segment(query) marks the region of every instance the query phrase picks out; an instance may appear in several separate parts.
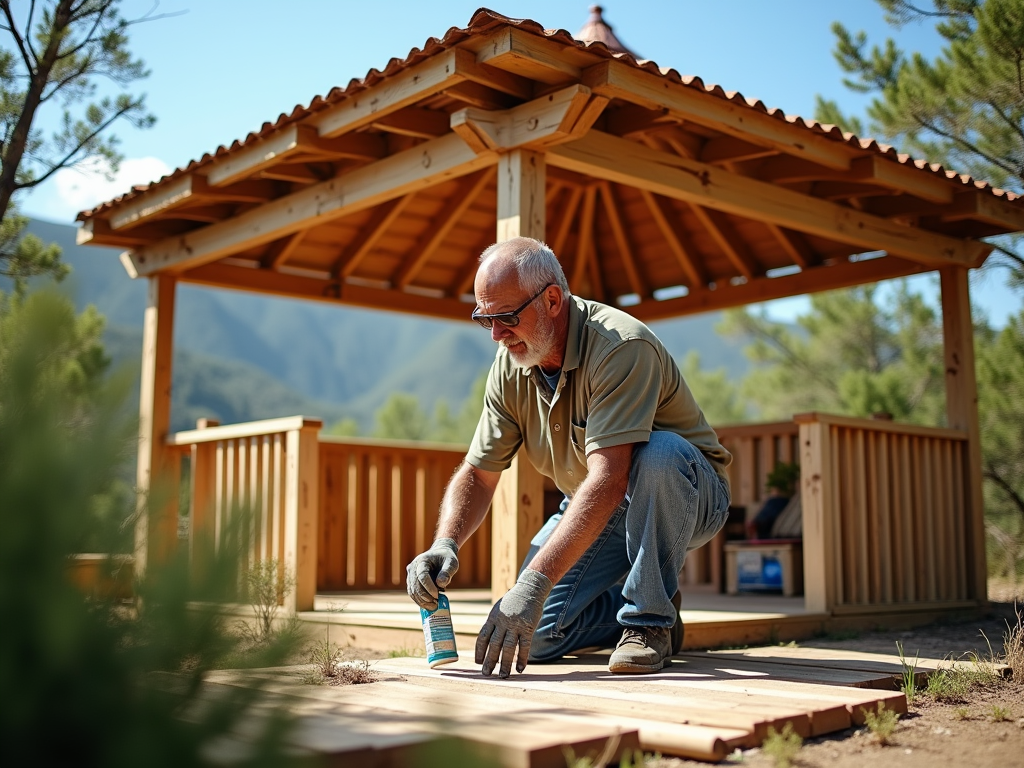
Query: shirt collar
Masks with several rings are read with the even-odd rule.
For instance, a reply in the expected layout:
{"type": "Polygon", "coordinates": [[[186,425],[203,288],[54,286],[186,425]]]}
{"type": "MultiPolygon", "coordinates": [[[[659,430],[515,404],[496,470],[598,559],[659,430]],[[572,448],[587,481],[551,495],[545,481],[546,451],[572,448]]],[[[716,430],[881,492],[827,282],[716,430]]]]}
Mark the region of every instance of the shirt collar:
{"type": "Polygon", "coordinates": [[[569,311],[567,339],[562,368],[563,372],[579,368],[581,338],[585,319],[585,309],[581,299],[573,296],[568,303],[569,311]]]}

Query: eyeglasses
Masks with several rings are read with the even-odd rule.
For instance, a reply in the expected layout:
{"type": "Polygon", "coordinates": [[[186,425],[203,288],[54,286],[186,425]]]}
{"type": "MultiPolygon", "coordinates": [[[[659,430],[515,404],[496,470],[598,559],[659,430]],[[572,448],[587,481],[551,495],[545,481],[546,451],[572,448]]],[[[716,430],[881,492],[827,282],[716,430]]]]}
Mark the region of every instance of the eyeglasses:
{"type": "Polygon", "coordinates": [[[535,295],[514,311],[491,314],[483,314],[477,309],[473,311],[471,317],[485,329],[491,329],[496,321],[507,328],[517,327],[520,322],[519,315],[534,301],[538,298],[550,287],[555,284],[548,284],[535,295]]]}

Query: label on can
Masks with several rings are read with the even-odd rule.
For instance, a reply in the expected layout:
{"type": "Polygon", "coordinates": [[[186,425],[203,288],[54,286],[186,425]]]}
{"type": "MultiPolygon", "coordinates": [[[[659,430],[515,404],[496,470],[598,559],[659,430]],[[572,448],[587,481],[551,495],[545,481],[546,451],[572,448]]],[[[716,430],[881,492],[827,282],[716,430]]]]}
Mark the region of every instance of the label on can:
{"type": "Polygon", "coordinates": [[[438,596],[438,607],[432,611],[421,608],[421,617],[423,626],[428,664],[433,667],[458,660],[458,654],[456,649],[454,631],[450,611],[450,603],[443,593],[438,596]]]}

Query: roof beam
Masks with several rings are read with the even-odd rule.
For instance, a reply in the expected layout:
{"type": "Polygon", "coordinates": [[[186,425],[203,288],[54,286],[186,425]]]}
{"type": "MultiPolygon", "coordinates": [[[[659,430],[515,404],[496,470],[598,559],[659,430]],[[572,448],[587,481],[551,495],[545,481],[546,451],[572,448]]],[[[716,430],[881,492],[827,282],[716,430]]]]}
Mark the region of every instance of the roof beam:
{"type": "Polygon", "coordinates": [[[413,197],[411,193],[403,197],[387,201],[375,210],[369,220],[360,230],[357,235],[343,250],[330,269],[331,277],[336,280],[349,277],[372,250],[394,222],[402,213],[413,197]]]}
{"type": "Polygon", "coordinates": [[[332,175],[333,171],[329,174],[319,173],[309,164],[303,163],[282,163],[265,168],[258,173],[261,178],[303,184],[313,184],[324,181],[332,175]]]}
{"type": "Polygon", "coordinates": [[[285,263],[299,245],[306,234],[305,229],[290,235],[273,242],[264,255],[261,260],[261,266],[266,269],[276,270],[285,263]]]}
{"type": "Polygon", "coordinates": [[[701,149],[698,159],[706,163],[738,162],[746,160],[755,159],[777,155],[779,150],[756,145],[733,136],[725,136],[708,140],[701,149]]]}
{"type": "Polygon", "coordinates": [[[563,211],[556,229],[554,238],[551,242],[553,252],[558,257],[565,248],[565,244],[581,200],[583,196],[584,187],[577,186],[572,188],[570,196],[563,211]]]}
{"type": "Polygon", "coordinates": [[[731,223],[727,221],[721,212],[698,205],[692,205],[691,209],[719,247],[725,254],[727,258],[741,275],[749,280],[763,271],[757,264],[745,243],[740,239],[731,223]]]}
{"type": "Polygon", "coordinates": [[[107,220],[111,230],[125,230],[141,223],[146,219],[192,201],[193,179],[189,175],[164,183],[115,208],[107,220]]]}
{"type": "Polygon", "coordinates": [[[588,259],[592,251],[591,244],[593,233],[596,193],[596,186],[590,185],[585,188],[579,226],[575,261],[573,267],[570,287],[573,291],[577,291],[582,282],[588,259]]]}
{"type": "Polygon", "coordinates": [[[605,128],[607,132],[618,136],[630,138],[657,127],[663,127],[667,124],[674,124],[676,121],[665,108],[653,110],[634,104],[626,104],[608,113],[605,128]]]}
{"type": "Polygon", "coordinates": [[[852,180],[873,182],[882,186],[912,195],[933,203],[948,204],[953,201],[954,183],[927,170],[919,169],[912,165],[905,165],[877,154],[864,157],[858,158],[851,163],[851,172],[848,178],[852,180]]]}
{"type": "Polygon", "coordinates": [[[956,239],[905,225],[732,173],[726,170],[654,150],[631,141],[592,131],[584,138],[548,149],[548,164],[725,212],[771,223],[853,245],[866,250],[882,250],[934,266],[953,264],[973,267],[984,259],[992,247],[976,241],[956,239]]]}
{"type": "Polygon", "coordinates": [[[650,291],[638,271],[635,256],[635,249],[619,216],[619,204],[615,197],[610,182],[603,181],[598,184],[608,221],[618,248],[629,281],[633,292],[642,297],[650,296],[650,291]]]}
{"type": "Polygon", "coordinates": [[[692,290],[707,283],[706,274],[696,254],[696,250],[689,241],[686,234],[678,224],[678,214],[670,209],[668,202],[645,189],[640,188],[640,192],[655,222],[684,273],[692,290]]]}
{"type": "Polygon", "coordinates": [[[468,208],[473,204],[486,186],[495,177],[496,167],[492,166],[462,180],[453,195],[443,209],[432,221],[430,231],[412,248],[411,255],[401,267],[392,283],[402,290],[409,286],[468,208]]]}
{"type": "Polygon", "coordinates": [[[582,82],[598,94],[655,109],[667,108],[673,117],[706,126],[747,141],[753,141],[797,157],[802,157],[830,167],[845,170],[849,168],[853,150],[842,143],[745,105],[736,104],[713,94],[700,92],[697,88],[674,82],[615,60],[607,60],[585,69],[582,82]]]}
{"type": "Polygon", "coordinates": [[[830,266],[817,266],[799,273],[772,278],[762,277],[734,286],[723,284],[712,290],[691,291],[687,296],[661,301],[644,301],[628,308],[632,315],[645,322],[666,318],[718,310],[792,296],[855,286],[866,283],[908,276],[929,271],[928,266],[891,256],[878,259],[853,262],[846,261],[830,266]]]}
{"type": "Polygon", "coordinates": [[[221,263],[212,263],[195,267],[181,274],[180,281],[213,287],[257,292],[279,296],[345,304],[377,309],[463,320],[469,319],[470,307],[465,303],[452,298],[433,297],[339,281],[221,263]]]}
{"type": "Polygon", "coordinates": [[[510,27],[504,27],[486,39],[477,54],[477,62],[548,84],[558,84],[570,81],[580,81],[582,70],[566,59],[566,46],[510,27]]]}
{"type": "Polygon", "coordinates": [[[449,114],[440,111],[414,107],[410,107],[382,117],[371,124],[374,128],[383,131],[412,137],[429,139],[444,135],[449,131],[449,114]]]}
{"type": "Polygon", "coordinates": [[[802,234],[768,222],[767,227],[795,264],[804,269],[808,268],[818,260],[816,255],[802,234]]]}
{"type": "Polygon", "coordinates": [[[496,163],[495,155],[473,153],[458,136],[450,134],[357,169],[343,175],[258,206],[227,221],[205,227],[180,237],[168,238],[138,250],[132,256],[138,274],[147,275],[166,270],[176,272],[214,260],[246,248],[264,244],[305,228],[370,208],[453,178],[457,178],[496,163]]]}
{"type": "Polygon", "coordinates": [[[584,135],[596,120],[608,100],[601,98],[592,101],[590,90],[580,85],[573,85],[549,95],[504,111],[489,111],[467,108],[451,114],[451,128],[478,152],[515,149],[520,147],[537,149],[584,135]]]}
{"type": "Polygon", "coordinates": [[[462,82],[443,91],[445,95],[471,106],[489,110],[502,110],[510,108],[516,104],[515,99],[507,94],[493,89],[475,82],[462,82]]]}

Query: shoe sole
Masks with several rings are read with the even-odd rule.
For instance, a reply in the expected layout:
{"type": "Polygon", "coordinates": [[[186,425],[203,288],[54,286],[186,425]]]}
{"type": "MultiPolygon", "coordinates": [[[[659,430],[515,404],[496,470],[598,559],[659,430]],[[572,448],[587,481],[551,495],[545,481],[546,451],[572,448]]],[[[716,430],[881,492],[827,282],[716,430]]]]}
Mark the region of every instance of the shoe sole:
{"type": "Polygon", "coordinates": [[[664,668],[667,661],[663,659],[659,663],[652,665],[635,664],[624,662],[609,664],[609,671],[613,674],[645,674],[659,671],[664,668]]]}

